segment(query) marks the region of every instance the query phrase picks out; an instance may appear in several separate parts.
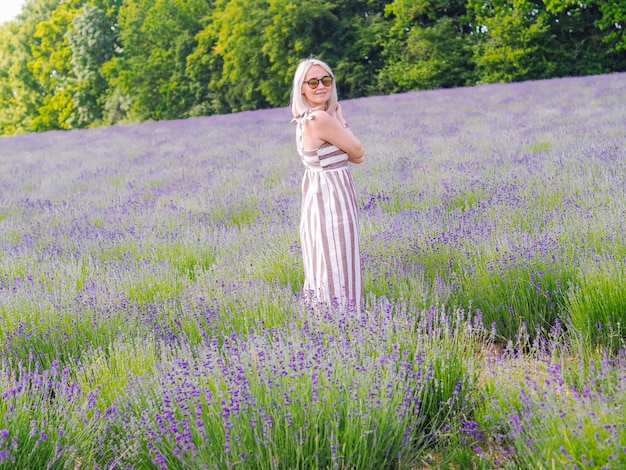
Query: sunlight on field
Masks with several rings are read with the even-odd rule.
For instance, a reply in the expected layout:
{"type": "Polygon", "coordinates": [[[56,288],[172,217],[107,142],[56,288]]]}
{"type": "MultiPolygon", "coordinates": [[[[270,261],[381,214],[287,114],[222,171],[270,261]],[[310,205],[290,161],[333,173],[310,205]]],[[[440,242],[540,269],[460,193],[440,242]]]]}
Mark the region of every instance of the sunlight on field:
{"type": "Polygon", "coordinates": [[[343,111],[366,148],[366,163],[353,169],[360,210],[366,308],[363,314],[305,302],[301,294],[303,278],[298,232],[302,167],[297,157],[288,108],[138,125],[0,138],[0,394],[0,468],[256,468],[260,469],[515,468],[617,468],[626,467],[626,289],[626,126],[626,75],[610,75],[399,94],[345,101],[343,111]]]}

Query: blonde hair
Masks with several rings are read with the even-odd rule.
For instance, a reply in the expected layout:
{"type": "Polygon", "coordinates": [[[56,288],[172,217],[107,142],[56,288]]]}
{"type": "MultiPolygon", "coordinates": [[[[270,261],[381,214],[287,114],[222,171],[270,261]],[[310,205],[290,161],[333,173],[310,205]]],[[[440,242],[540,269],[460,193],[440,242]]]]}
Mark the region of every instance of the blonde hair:
{"type": "MultiPolygon", "coordinates": [[[[324,62],[314,57],[310,57],[300,61],[294,74],[293,84],[291,92],[291,107],[293,116],[295,117],[301,114],[309,108],[304,98],[301,90],[304,83],[304,79],[309,69],[316,65],[321,66],[330,76],[334,78],[334,76],[329,66],[324,62]]],[[[333,81],[331,88],[331,95],[327,105],[326,111],[329,112],[334,110],[338,102],[338,98],[335,79],[333,81]]]]}

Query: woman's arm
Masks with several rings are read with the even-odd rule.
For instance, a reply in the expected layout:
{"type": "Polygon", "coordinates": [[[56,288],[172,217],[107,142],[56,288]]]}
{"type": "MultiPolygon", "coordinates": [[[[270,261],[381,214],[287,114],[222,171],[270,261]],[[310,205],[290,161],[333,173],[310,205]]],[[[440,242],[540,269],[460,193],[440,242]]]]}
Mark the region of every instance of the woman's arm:
{"type": "Polygon", "coordinates": [[[310,148],[316,148],[324,142],[328,142],[344,151],[348,154],[348,160],[353,163],[359,164],[364,161],[364,149],[361,143],[352,132],[350,128],[342,117],[339,105],[333,116],[324,111],[316,111],[313,120],[306,122],[310,132],[307,141],[311,139],[306,146],[310,148]]]}
{"type": "MultiPolygon", "coordinates": [[[[336,120],[340,123],[341,127],[348,131],[357,141],[360,146],[360,141],[355,137],[349,125],[343,117],[341,105],[337,103],[335,111],[335,116],[336,120]]],[[[349,161],[356,164],[361,164],[364,160],[364,150],[361,144],[361,151],[360,156],[354,156],[349,153],[349,161]]]]}

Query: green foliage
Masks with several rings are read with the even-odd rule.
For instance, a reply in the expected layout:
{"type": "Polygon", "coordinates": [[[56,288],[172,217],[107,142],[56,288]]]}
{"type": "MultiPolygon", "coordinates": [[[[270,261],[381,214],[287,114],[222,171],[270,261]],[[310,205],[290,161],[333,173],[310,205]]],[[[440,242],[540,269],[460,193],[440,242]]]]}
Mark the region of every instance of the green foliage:
{"type": "Polygon", "coordinates": [[[262,50],[267,57],[271,72],[261,80],[260,88],[270,104],[274,106],[286,106],[289,102],[290,86],[294,71],[300,59],[316,53],[320,55],[337,45],[333,40],[333,35],[329,33],[340,29],[336,18],[333,13],[334,3],[328,0],[318,1],[312,3],[293,0],[270,0],[269,5],[271,22],[265,29],[265,39],[262,50]],[[276,87],[278,81],[281,85],[276,87]]]}
{"type": "Polygon", "coordinates": [[[386,13],[394,18],[389,31],[389,47],[385,47],[386,62],[380,73],[381,80],[387,89],[393,91],[401,91],[413,89],[427,89],[462,86],[472,84],[472,73],[474,66],[471,60],[472,39],[469,33],[464,2],[452,0],[443,1],[397,0],[387,6],[386,13]]]}
{"type": "Polygon", "coordinates": [[[475,54],[478,81],[487,83],[519,81],[552,77],[555,66],[550,60],[545,46],[550,36],[547,17],[544,10],[535,1],[517,0],[512,2],[490,1],[491,8],[482,8],[483,2],[470,0],[470,5],[474,7],[477,34],[480,34],[475,54]]]}
{"type": "Polygon", "coordinates": [[[212,52],[221,58],[222,64],[221,73],[216,77],[212,77],[211,84],[211,89],[216,91],[217,95],[227,108],[233,111],[240,111],[252,109],[256,107],[266,107],[268,104],[260,89],[260,80],[271,65],[263,53],[264,41],[264,32],[271,22],[269,14],[269,2],[265,0],[261,1],[251,0],[223,0],[217,2],[211,16],[212,20],[211,28],[214,32],[215,44],[212,52]]]}
{"type": "Polygon", "coordinates": [[[121,6],[119,12],[120,39],[125,51],[106,71],[111,78],[112,85],[118,87],[122,96],[130,96],[132,101],[131,116],[137,120],[158,120],[184,117],[194,103],[189,78],[186,71],[187,59],[197,45],[195,36],[202,28],[201,20],[208,14],[210,5],[206,1],[198,0],[185,2],[181,0],[130,0],[121,6]]]}
{"type": "Polygon", "coordinates": [[[322,0],[312,3],[293,0],[68,0],[28,0],[17,20],[0,26],[0,135],[57,129],[72,129],[122,123],[183,118],[289,105],[292,74],[300,59],[313,55],[329,62],[334,70],[341,99],[414,90],[466,86],[489,82],[503,82],[626,71],[626,7],[618,0],[579,2],[571,0],[467,0],[322,0]]]}
{"type": "Polygon", "coordinates": [[[86,127],[101,120],[103,116],[103,108],[101,104],[107,96],[109,86],[102,74],[102,66],[114,56],[115,34],[103,11],[91,5],[85,5],[79,14],[75,16],[72,23],[74,27],[66,34],[72,53],[71,63],[73,74],[76,78],[76,90],[74,94],[75,113],[73,119],[69,121],[75,127],[86,127]]]}
{"type": "MultiPolygon", "coordinates": [[[[333,64],[333,70],[340,79],[338,83],[338,90],[341,97],[352,97],[365,96],[387,92],[378,86],[378,74],[384,63],[385,38],[388,30],[388,20],[383,14],[385,4],[390,0],[344,0],[335,2],[336,6],[332,11],[337,18],[337,24],[331,31],[330,42],[321,54],[333,64]]],[[[323,29],[318,37],[324,37],[326,33],[323,29]]],[[[313,45],[320,43],[312,38],[313,45]]]]}
{"type": "Polygon", "coordinates": [[[217,77],[222,69],[224,63],[221,57],[213,52],[217,41],[217,33],[212,21],[208,21],[206,25],[195,36],[197,42],[196,46],[187,58],[186,73],[190,80],[190,93],[193,97],[194,102],[189,111],[189,116],[198,116],[227,113],[229,109],[215,87],[210,85],[213,76],[217,77]]]}
{"type": "Polygon", "coordinates": [[[37,114],[33,119],[32,130],[41,131],[52,129],[71,129],[71,118],[73,111],[73,92],[75,88],[75,78],[71,70],[71,62],[72,52],[66,34],[71,29],[72,21],[77,12],[76,6],[78,0],[69,2],[64,2],[52,12],[49,18],[38,23],[33,36],[35,41],[32,47],[32,58],[28,65],[39,85],[42,97],[42,102],[38,107],[37,114]]]}
{"type": "Polygon", "coordinates": [[[250,268],[252,272],[252,277],[261,279],[272,285],[278,284],[289,288],[294,294],[301,291],[304,281],[303,269],[300,251],[292,249],[298,242],[289,236],[285,236],[275,240],[266,241],[267,247],[256,256],[250,256],[250,268]]]}
{"type": "MultiPolygon", "coordinates": [[[[600,8],[592,3],[585,5],[581,5],[576,2],[570,1],[555,2],[546,4],[546,10],[550,15],[549,24],[551,36],[545,48],[555,66],[554,75],[559,76],[565,76],[606,73],[619,68],[624,66],[626,59],[626,54],[620,54],[618,48],[614,45],[607,47],[611,42],[611,34],[598,25],[606,21],[600,8]]],[[[598,2],[601,8],[605,2],[598,2]]]]}
{"type": "Polygon", "coordinates": [[[24,133],[36,130],[33,121],[38,117],[44,94],[35,72],[30,68],[29,64],[33,59],[33,51],[35,33],[39,23],[47,20],[58,5],[58,0],[30,0],[25,3],[22,10],[21,19],[0,26],[4,39],[0,44],[0,91],[2,99],[0,107],[0,134],[24,133]]]}
{"type": "Polygon", "coordinates": [[[217,256],[215,247],[206,247],[196,243],[177,241],[162,245],[155,247],[155,257],[158,261],[162,260],[169,261],[176,270],[193,280],[200,274],[210,269],[211,265],[215,262],[217,256]]]}
{"type": "MultiPolygon", "coordinates": [[[[4,468],[43,468],[49,465],[60,464],[55,448],[58,443],[54,442],[59,438],[59,445],[65,444],[68,439],[62,439],[62,424],[66,414],[64,408],[54,406],[52,383],[52,379],[47,383],[41,383],[29,382],[30,389],[28,394],[7,394],[0,403],[0,428],[2,432],[0,439],[0,445],[3,455],[0,465],[4,468]]],[[[7,369],[0,371],[0,384],[3,389],[13,388],[16,379],[15,372],[10,375],[7,369]]]]}
{"type": "MultiPolygon", "coordinates": [[[[598,8],[602,15],[595,21],[595,25],[603,31],[607,32],[605,39],[608,43],[615,45],[615,50],[621,52],[626,51],[626,4],[620,0],[596,0],[590,3],[598,8]]],[[[626,60],[623,54],[621,54],[622,61],[626,60]]]]}

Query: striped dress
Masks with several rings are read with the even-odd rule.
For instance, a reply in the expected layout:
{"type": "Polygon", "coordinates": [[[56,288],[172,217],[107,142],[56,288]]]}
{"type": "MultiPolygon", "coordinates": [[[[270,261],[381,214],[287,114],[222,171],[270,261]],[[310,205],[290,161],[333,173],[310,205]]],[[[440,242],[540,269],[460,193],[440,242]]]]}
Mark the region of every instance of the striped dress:
{"type": "Polygon", "coordinates": [[[352,307],[361,310],[363,301],[361,263],[360,255],[358,209],[353,179],[348,167],[348,155],[342,150],[326,142],[315,150],[304,150],[302,143],[302,128],[306,119],[313,119],[313,114],[308,111],[294,119],[297,129],[298,152],[305,168],[302,184],[302,195],[300,235],[305,276],[304,290],[306,295],[328,303],[336,304],[343,308],[352,307]]]}

